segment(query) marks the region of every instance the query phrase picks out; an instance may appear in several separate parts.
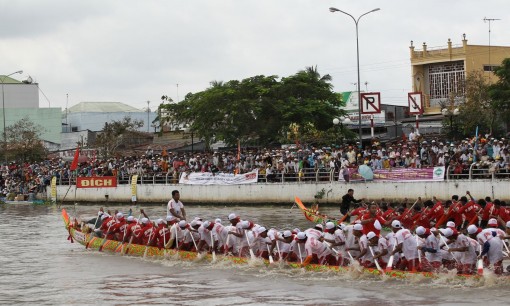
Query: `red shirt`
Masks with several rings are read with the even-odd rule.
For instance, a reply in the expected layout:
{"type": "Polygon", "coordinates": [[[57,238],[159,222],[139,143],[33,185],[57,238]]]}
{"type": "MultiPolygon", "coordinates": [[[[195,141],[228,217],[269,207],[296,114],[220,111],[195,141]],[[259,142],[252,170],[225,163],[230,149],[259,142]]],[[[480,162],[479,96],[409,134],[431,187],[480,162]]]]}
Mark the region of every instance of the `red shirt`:
{"type": "Polygon", "coordinates": [[[405,228],[409,228],[411,227],[413,223],[413,219],[414,213],[408,209],[405,209],[403,213],[398,217],[397,216],[397,220],[399,220],[405,228]]]}
{"type": "Polygon", "coordinates": [[[130,225],[126,222],[125,218],[121,218],[118,222],[111,227],[110,232],[113,232],[114,236],[115,234],[115,239],[119,241],[123,241],[124,239],[124,235],[126,234],[127,230],[127,226],[130,225]]]}
{"type": "Polygon", "coordinates": [[[505,223],[504,225],[507,223],[506,222],[510,221],[510,207],[500,207],[498,215],[502,218],[505,223]]]}
{"type": "Polygon", "coordinates": [[[167,243],[168,243],[171,235],[170,234],[170,229],[163,224],[161,224],[156,228],[155,238],[157,242],[157,246],[160,248],[163,248],[166,242],[167,243]]]}
{"type": "Polygon", "coordinates": [[[141,225],[135,222],[133,222],[128,225],[127,230],[126,237],[130,237],[131,243],[134,244],[140,244],[141,242],[141,225]],[[132,241],[131,239],[132,237],[132,241]]]}
{"type": "Polygon", "coordinates": [[[480,210],[480,206],[473,201],[470,201],[467,203],[459,209],[459,213],[464,214],[465,218],[468,222],[470,222],[477,216],[477,212],[480,210]]]}
{"type": "Polygon", "coordinates": [[[463,221],[462,214],[460,211],[461,207],[462,208],[461,204],[462,206],[461,202],[456,202],[452,203],[449,209],[447,220],[453,218],[456,225],[457,226],[461,225],[463,221]]]}
{"type": "Polygon", "coordinates": [[[363,224],[363,229],[362,231],[365,235],[372,231],[377,235],[381,234],[380,233],[380,229],[376,229],[375,224],[376,221],[378,221],[382,227],[387,221],[379,215],[377,215],[374,217],[369,213],[365,213],[361,218],[362,222],[364,220],[373,219],[373,221],[363,224]]]}
{"type": "Polygon", "coordinates": [[[140,239],[141,237],[141,243],[142,245],[146,245],[150,242],[149,241],[154,239],[155,229],[151,222],[150,222],[145,225],[143,225],[138,236],[140,239]]]}
{"type": "Polygon", "coordinates": [[[116,223],[116,220],[111,216],[104,219],[102,224],[101,225],[101,230],[108,240],[112,240],[114,239],[114,235],[113,234],[109,234],[116,223]]]}
{"type": "Polygon", "coordinates": [[[430,226],[430,220],[428,217],[428,208],[425,208],[421,213],[417,213],[413,218],[413,227],[422,226],[426,228],[429,228],[430,226]]]}
{"type": "Polygon", "coordinates": [[[382,216],[383,218],[389,220],[387,219],[391,219],[395,217],[396,217],[396,213],[392,208],[388,208],[388,210],[382,214],[382,216]]]}
{"type": "Polygon", "coordinates": [[[482,218],[482,220],[487,221],[491,218],[491,215],[498,215],[499,211],[499,209],[495,207],[495,206],[492,202],[488,202],[490,203],[487,203],[483,211],[482,218]]]}
{"type": "Polygon", "coordinates": [[[349,214],[352,216],[358,216],[358,219],[366,213],[368,209],[364,207],[360,207],[354,210],[349,214]]]}
{"type": "Polygon", "coordinates": [[[441,202],[439,201],[438,201],[427,214],[427,218],[429,221],[435,220],[436,222],[439,221],[444,214],[444,208],[441,202]]]}

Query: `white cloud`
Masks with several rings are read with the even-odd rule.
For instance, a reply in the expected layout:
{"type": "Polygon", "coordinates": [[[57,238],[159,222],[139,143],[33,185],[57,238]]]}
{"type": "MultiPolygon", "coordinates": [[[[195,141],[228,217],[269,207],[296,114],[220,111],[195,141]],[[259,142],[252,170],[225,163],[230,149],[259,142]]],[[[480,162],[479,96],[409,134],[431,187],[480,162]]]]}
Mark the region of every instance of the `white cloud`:
{"type": "MultiPolygon", "coordinates": [[[[83,101],[120,101],[140,108],[145,107],[147,99],[159,104],[160,95],[166,94],[176,99],[176,84],[179,83],[179,96],[205,89],[210,81],[240,79],[260,74],[286,76],[308,66],[317,65],[320,73],[332,75],[335,89],[339,91],[353,90],[356,77],[355,23],[347,16],[340,13],[329,13],[328,8],[332,5],[357,16],[378,6],[382,9],[362,18],[359,25],[361,82],[368,82],[368,90],[382,91],[382,102],[405,103],[410,84],[409,43],[412,39],[419,48],[424,41],[430,46],[446,45],[447,38],[451,38],[454,44],[460,43],[462,33],[466,33],[470,44],[484,44],[488,43],[488,25],[482,22],[483,17],[505,18],[500,11],[506,4],[505,0],[496,0],[489,3],[474,0],[456,1],[431,0],[427,2],[403,1],[355,1],[269,0],[109,1],[35,1],[5,1],[0,3],[0,15],[3,25],[0,30],[0,75],[21,69],[36,79],[54,106],[65,107],[68,92],[70,105],[83,101]]],[[[510,45],[504,30],[510,27],[510,19],[493,22],[492,45],[510,45]]],[[[41,106],[47,106],[47,102],[41,97],[41,106]]]]}

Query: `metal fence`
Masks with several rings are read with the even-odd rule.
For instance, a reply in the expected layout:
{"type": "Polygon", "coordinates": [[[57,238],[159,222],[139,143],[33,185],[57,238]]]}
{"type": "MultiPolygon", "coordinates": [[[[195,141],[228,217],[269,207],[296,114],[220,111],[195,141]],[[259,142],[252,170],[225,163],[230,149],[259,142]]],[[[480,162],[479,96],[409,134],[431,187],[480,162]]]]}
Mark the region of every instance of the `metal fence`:
{"type": "MultiPolygon", "coordinates": [[[[311,168],[304,168],[301,172],[286,173],[276,172],[268,177],[263,173],[259,173],[258,180],[259,183],[290,183],[294,182],[304,183],[327,182],[338,181],[339,173],[331,168],[321,168],[317,169],[311,168]]],[[[488,168],[481,168],[474,163],[468,168],[456,173],[454,167],[449,166],[446,171],[445,178],[446,181],[459,180],[489,180],[510,179],[510,171],[492,171],[488,168]]],[[[137,184],[148,184],[159,185],[178,184],[180,181],[171,174],[158,174],[154,175],[138,175],[137,184]]],[[[57,185],[76,185],[76,176],[69,178],[57,178],[57,185]]],[[[131,183],[131,175],[119,175],[117,178],[117,185],[125,185],[131,183]]]]}

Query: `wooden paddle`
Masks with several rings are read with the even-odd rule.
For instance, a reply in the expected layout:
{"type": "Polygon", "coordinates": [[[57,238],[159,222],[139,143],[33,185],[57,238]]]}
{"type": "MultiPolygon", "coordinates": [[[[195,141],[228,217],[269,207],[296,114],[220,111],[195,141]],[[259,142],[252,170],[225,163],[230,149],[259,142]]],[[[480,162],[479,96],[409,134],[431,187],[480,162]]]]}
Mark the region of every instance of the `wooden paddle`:
{"type": "Polygon", "coordinates": [[[268,255],[270,264],[273,264],[274,262],[274,260],[270,252],[270,249],[268,244],[266,244],[267,249],[268,251],[268,255]]]}
{"type": "MultiPolygon", "coordinates": [[[[385,270],[387,272],[391,271],[392,269],[394,258],[394,254],[392,254],[389,259],[385,270]]],[[[393,252],[396,248],[396,244],[395,243],[393,246],[393,252]]],[[[396,243],[396,241],[394,242],[396,243]]]]}
{"type": "Polygon", "coordinates": [[[215,250],[214,241],[213,233],[214,232],[210,231],[211,243],[212,255],[212,259],[214,263],[216,260],[216,254],[215,250]]]}
{"type": "Polygon", "coordinates": [[[368,246],[374,260],[374,262],[376,266],[376,268],[382,273],[380,274],[384,274],[384,272],[380,266],[378,261],[375,257],[375,255],[371,246],[368,246]]]}
{"type": "Polygon", "coordinates": [[[143,258],[147,258],[146,257],[148,253],[148,248],[151,242],[151,239],[154,232],[154,230],[155,232],[154,227],[152,231],[149,235],[149,238],[146,246],[145,249],[144,253],[143,258]]]}
{"type": "Polygon", "coordinates": [[[227,254],[229,249],[229,242],[231,234],[229,234],[230,230],[231,230],[231,226],[228,226],[227,233],[227,237],[226,242],[224,248],[224,254],[227,254]]]}
{"type": "Polygon", "coordinates": [[[252,260],[256,258],[256,257],[252,249],[251,244],[248,237],[247,230],[245,230],[245,236],[248,244],[250,255],[252,260]]]}
{"type": "MultiPolygon", "coordinates": [[[[484,271],[483,270],[483,259],[480,257],[477,261],[477,271],[478,275],[483,275],[484,271]]],[[[482,251],[482,247],[483,246],[479,245],[479,252],[481,256],[482,251]]]]}
{"type": "MultiPolygon", "coordinates": [[[[128,253],[130,245],[132,244],[133,238],[133,233],[131,233],[131,236],[128,244],[126,248],[126,251],[123,253],[121,252],[122,257],[123,255],[128,253]]],[[[139,224],[139,219],[140,221],[141,214],[140,214],[135,226],[139,224]]]]}

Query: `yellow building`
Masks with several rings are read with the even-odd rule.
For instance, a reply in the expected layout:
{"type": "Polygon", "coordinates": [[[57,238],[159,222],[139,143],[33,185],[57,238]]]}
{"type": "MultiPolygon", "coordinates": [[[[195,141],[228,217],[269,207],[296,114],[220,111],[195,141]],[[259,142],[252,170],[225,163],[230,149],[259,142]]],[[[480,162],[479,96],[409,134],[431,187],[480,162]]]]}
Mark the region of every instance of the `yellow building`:
{"type": "Polygon", "coordinates": [[[411,40],[410,54],[412,69],[412,87],[414,92],[422,92],[424,97],[424,114],[437,114],[441,113],[441,106],[451,104],[452,96],[458,96],[463,94],[463,84],[468,73],[475,71],[482,71],[487,78],[487,82],[496,82],[497,78],[493,73],[494,68],[500,65],[504,58],[510,58],[510,47],[477,45],[469,45],[465,34],[463,34],[462,44],[454,46],[449,38],[446,46],[430,48],[424,42],[421,50],[416,50],[411,40]]]}

